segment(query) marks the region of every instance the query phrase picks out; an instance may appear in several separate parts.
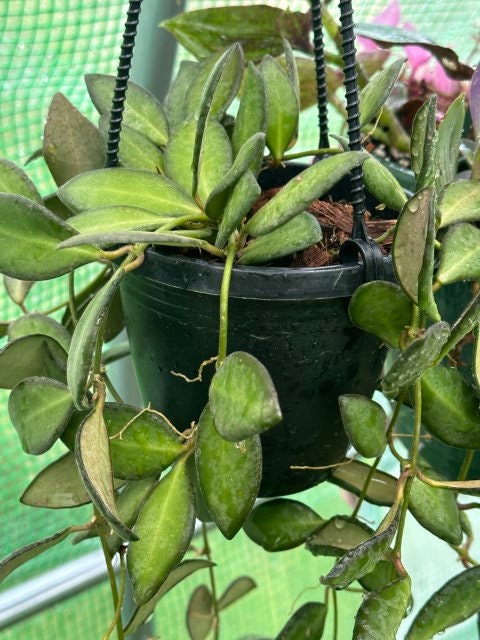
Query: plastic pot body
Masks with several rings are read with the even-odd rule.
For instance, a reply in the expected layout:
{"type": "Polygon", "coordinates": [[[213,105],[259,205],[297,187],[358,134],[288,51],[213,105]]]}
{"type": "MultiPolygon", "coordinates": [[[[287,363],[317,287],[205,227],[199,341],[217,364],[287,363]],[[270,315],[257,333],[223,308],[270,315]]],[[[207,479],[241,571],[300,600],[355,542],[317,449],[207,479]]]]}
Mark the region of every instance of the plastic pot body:
{"type": "MultiPolygon", "coordinates": [[[[284,420],[262,435],[263,457],[263,477],[260,496],[276,496],[294,493],[311,487],[329,476],[328,466],[339,462],[345,455],[348,445],[339,413],[338,396],[345,393],[373,394],[386,352],[376,338],[357,329],[349,320],[347,309],[351,295],[362,282],[363,268],[358,264],[317,268],[295,269],[272,267],[238,267],[233,270],[229,302],[228,353],[240,350],[250,352],[268,368],[278,393],[284,420]],[[292,469],[291,466],[323,467],[319,469],[292,469]]],[[[126,277],[121,287],[122,300],[133,360],[143,400],[165,414],[178,429],[185,429],[198,419],[208,399],[208,386],[215,369],[212,364],[204,370],[202,382],[189,382],[171,373],[176,372],[194,379],[202,362],[216,355],[218,350],[219,294],[223,269],[221,264],[148,250],[144,265],[126,277]]],[[[391,261],[385,257],[386,271],[391,274],[391,261]]]]}

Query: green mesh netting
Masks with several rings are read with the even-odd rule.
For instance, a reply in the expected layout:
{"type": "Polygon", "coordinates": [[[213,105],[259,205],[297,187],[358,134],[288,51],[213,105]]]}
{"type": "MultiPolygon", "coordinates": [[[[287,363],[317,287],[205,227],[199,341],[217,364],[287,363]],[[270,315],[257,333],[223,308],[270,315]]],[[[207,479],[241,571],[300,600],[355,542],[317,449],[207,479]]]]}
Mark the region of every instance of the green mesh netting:
{"type": "MultiPolygon", "coordinates": [[[[83,81],[83,74],[93,72],[114,73],[127,2],[120,0],[4,0],[0,4],[0,154],[22,165],[40,146],[43,122],[52,94],[61,90],[87,117],[95,118],[83,81]]],[[[303,549],[289,554],[267,555],[240,534],[232,545],[213,533],[213,544],[220,590],[239,574],[247,573],[256,579],[262,596],[250,594],[244,602],[225,612],[224,626],[232,631],[222,634],[222,640],[233,640],[249,633],[273,635],[280,629],[291,611],[305,601],[322,597],[317,578],[330,567],[328,561],[310,558],[305,570],[303,549]]],[[[17,547],[58,530],[67,524],[82,522],[90,516],[88,508],[59,512],[29,508],[18,503],[18,496],[40,469],[62,452],[60,445],[40,459],[24,455],[8,417],[6,392],[0,390],[0,452],[3,476],[0,498],[0,516],[2,523],[0,553],[2,557],[17,547]]],[[[96,640],[102,637],[112,615],[108,587],[102,584],[0,633],[2,640],[24,639],[53,640],[96,640]]],[[[453,46],[464,59],[474,48],[475,17],[478,10],[478,0],[446,1],[401,0],[402,19],[415,24],[419,30],[441,43],[453,46]]],[[[187,637],[183,619],[188,595],[205,576],[197,575],[168,595],[155,619],[157,631],[163,640],[180,640],[187,637]]],[[[78,556],[79,549],[65,542],[12,575],[1,588],[6,589],[78,556]]],[[[66,299],[67,282],[59,281],[36,284],[27,301],[29,310],[52,308],[66,299]]],[[[344,506],[337,490],[325,484],[306,498],[326,516],[344,506]]],[[[352,612],[358,605],[358,596],[349,594],[347,600],[343,599],[339,640],[351,637],[352,612]]],[[[41,158],[27,165],[27,170],[45,195],[54,189],[41,158]]],[[[358,21],[376,14],[387,4],[386,0],[357,0],[354,4],[358,21]]],[[[316,142],[316,114],[313,108],[304,117],[307,132],[299,142],[306,146],[316,142]]],[[[0,320],[12,319],[22,313],[1,290],[0,295],[0,320]]],[[[188,9],[234,4],[254,5],[259,3],[246,0],[191,1],[186,4],[188,9]]],[[[308,2],[274,1],[265,3],[298,11],[308,9],[308,2]]],[[[447,638],[474,638],[467,631],[453,631],[447,638]]],[[[82,286],[89,268],[77,276],[77,286],[82,286]]],[[[96,548],[96,542],[81,543],[86,552],[96,548]]],[[[159,0],[143,0],[146,7],[159,0]]],[[[144,64],[159,64],[145,59],[144,64]]]]}

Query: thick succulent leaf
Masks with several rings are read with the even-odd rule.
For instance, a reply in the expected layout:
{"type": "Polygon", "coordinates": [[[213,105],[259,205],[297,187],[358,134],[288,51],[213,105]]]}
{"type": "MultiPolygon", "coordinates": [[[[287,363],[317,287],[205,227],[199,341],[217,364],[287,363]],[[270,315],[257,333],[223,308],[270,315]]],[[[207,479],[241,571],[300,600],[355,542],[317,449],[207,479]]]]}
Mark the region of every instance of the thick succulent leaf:
{"type": "Polygon", "coordinates": [[[477,327],[475,334],[475,340],[473,362],[473,372],[475,381],[478,389],[480,386],[480,332],[477,327]]]}
{"type": "Polygon", "coordinates": [[[376,117],[384,105],[392,90],[401,72],[406,59],[398,59],[388,66],[384,68],[369,79],[368,82],[361,92],[360,97],[360,120],[361,126],[366,125],[376,117]]]}
{"type": "Polygon", "coordinates": [[[438,173],[436,184],[437,191],[440,193],[444,186],[454,181],[457,173],[459,150],[464,123],[465,115],[465,97],[462,93],[452,102],[438,127],[437,155],[438,173]]]}
{"type": "Polygon", "coordinates": [[[306,505],[298,501],[284,498],[277,498],[257,505],[250,514],[244,525],[244,530],[251,540],[268,551],[283,551],[303,544],[311,534],[325,522],[316,512],[306,505]]]}
{"type": "Polygon", "coordinates": [[[163,584],[150,600],[140,606],[136,606],[128,622],[125,627],[125,635],[133,634],[137,628],[142,625],[153,612],[156,605],[163,595],[164,595],[177,584],[182,581],[195,572],[200,569],[213,566],[213,563],[203,559],[192,559],[180,563],[172,570],[163,584]]]}
{"type": "Polygon", "coordinates": [[[62,201],[61,201],[56,193],[49,195],[45,197],[44,202],[45,207],[58,217],[65,221],[71,216],[71,212],[62,201]]]}
{"type": "MultiPolygon", "coordinates": [[[[119,161],[121,166],[132,169],[147,170],[156,174],[163,173],[163,154],[159,147],[150,140],[147,136],[124,123],[123,122],[121,130],[119,149],[119,161]]],[[[109,116],[101,116],[99,120],[99,128],[105,145],[108,141],[109,121],[109,116]]]]}
{"type": "Polygon", "coordinates": [[[202,413],[198,425],[195,458],[198,480],[207,509],[224,536],[229,539],[233,538],[244,523],[255,502],[260,485],[262,464],[260,440],[258,436],[249,437],[239,444],[222,439],[215,427],[208,404],[202,413]]]}
{"type": "Polygon", "coordinates": [[[73,216],[69,219],[69,223],[78,232],[84,234],[88,234],[108,232],[113,228],[117,231],[136,230],[146,230],[155,229],[164,224],[175,220],[176,214],[168,214],[129,205],[118,205],[101,206],[73,216]]]}
{"type": "Polygon", "coordinates": [[[296,59],[293,52],[292,48],[288,40],[284,38],[283,40],[284,50],[285,67],[292,86],[293,87],[298,100],[300,101],[300,85],[299,72],[296,65],[296,59]]]}
{"type": "Polygon", "coordinates": [[[66,354],[58,342],[49,336],[41,335],[29,335],[8,342],[0,351],[0,388],[11,389],[25,378],[40,376],[52,377],[62,382],[65,382],[65,366],[66,354]]]}
{"type": "MultiPolygon", "coordinates": [[[[438,537],[453,545],[460,545],[462,541],[462,530],[460,522],[460,514],[455,495],[452,491],[429,485],[414,477],[409,502],[409,509],[419,523],[426,529],[438,537]]],[[[446,480],[432,469],[425,469],[425,474],[436,480],[446,480]]]]}
{"type": "Polygon", "coordinates": [[[480,567],[476,566],[459,573],[441,587],[423,606],[417,614],[406,636],[406,640],[429,640],[436,634],[467,619],[478,611],[480,607],[480,592],[478,588],[478,583],[480,579],[480,567]]]}
{"type": "Polygon", "coordinates": [[[8,321],[0,321],[0,338],[2,338],[6,336],[7,334],[9,323],[8,321]]]}
{"type": "Polygon", "coordinates": [[[420,377],[434,362],[438,357],[442,349],[450,334],[450,328],[447,322],[441,321],[429,327],[424,334],[409,344],[403,352],[402,351],[382,381],[382,388],[385,394],[391,397],[395,396],[399,390],[408,387],[420,377]]]}
{"type": "MultiPolygon", "coordinates": [[[[329,478],[329,481],[343,488],[357,496],[360,496],[368,476],[371,470],[370,466],[358,460],[353,460],[347,464],[336,467],[329,478]]],[[[396,478],[382,471],[375,470],[369,483],[365,498],[367,501],[380,506],[391,506],[395,500],[397,483],[396,478]]]]}
{"type": "Polygon", "coordinates": [[[185,109],[185,96],[193,81],[198,72],[199,64],[192,60],[184,60],[180,62],[177,74],[173,81],[165,98],[164,103],[168,121],[172,131],[176,129],[187,116],[185,109]]]}
{"type": "MultiPolygon", "coordinates": [[[[164,110],[158,100],[146,90],[133,82],[129,81],[126,98],[124,105],[123,122],[149,138],[157,145],[165,145],[168,139],[168,124],[164,110]]],[[[101,116],[110,116],[116,78],[112,76],[100,74],[86,74],[85,79],[90,96],[101,116]]]]}
{"type": "Polygon", "coordinates": [[[44,129],[43,144],[43,155],[51,173],[58,186],[63,184],[78,174],[101,168],[105,163],[105,155],[103,143],[99,130],[72,105],[65,96],[56,92],[50,105],[44,129]]]}
{"type": "Polygon", "coordinates": [[[50,279],[66,273],[80,266],[97,260],[102,257],[102,251],[92,246],[86,246],[62,252],[56,251],[58,243],[75,235],[75,231],[47,209],[36,203],[23,197],[9,194],[0,194],[0,244],[2,248],[0,255],[0,272],[14,278],[33,281],[50,279]]]}
{"type": "Polygon", "coordinates": [[[394,564],[391,560],[380,560],[375,569],[358,580],[361,586],[368,591],[373,591],[377,592],[398,578],[398,574],[394,564]]]}
{"type": "Polygon", "coordinates": [[[325,604],[317,602],[307,602],[296,611],[289,620],[276,638],[276,640],[296,640],[302,638],[310,638],[313,640],[318,640],[322,639],[327,612],[327,608],[325,604]]]}
{"type": "Polygon", "coordinates": [[[88,408],[89,403],[85,395],[90,383],[91,369],[98,336],[103,329],[104,323],[107,316],[112,299],[125,272],[120,268],[112,276],[108,282],[96,294],[80,318],[73,334],[67,364],[67,377],[68,385],[71,391],[75,407],[80,410],[88,408]]]}
{"type": "Polygon", "coordinates": [[[421,267],[418,278],[418,306],[432,321],[437,322],[442,319],[436,305],[433,290],[433,280],[435,265],[436,216],[436,200],[434,192],[430,201],[430,213],[427,222],[424,253],[421,267]]]}
{"type": "Polygon", "coordinates": [[[437,274],[437,280],[443,284],[448,284],[459,281],[466,280],[476,280],[480,278],[480,230],[473,225],[468,223],[461,223],[453,226],[446,234],[443,240],[441,249],[437,274]]]}
{"type": "MultiPolygon", "coordinates": [[[[384,555],[387,551],[396,533],[398,522],[398,514],[385,526],[381,526],[379,530],[371,537],[349,551],[341,558],[327,575],[321,578],[321,583],[338,589],[342,589],[347,587],[354,581],[370,572],[384,555]]],[[[389,518],[390,514],[386,516],[389,518]]]]}
{"type": "Polygon", "coordinates": [[[57,381],[43,377],[30,377],[18,383],[13,389],[9,396],[8,407],[10,418],[17,432],[23,448],[25,452],[35,455],[40,455],[50,449],[59,437],[66,426],[73,409],[72,398],[68,387],[57,381]]]}
{"type": "Polygon", "coordinates": [[[259,61],[266,53],[277,55],[283,53],[283,38],[287,39],[295,49],[311,53],[311,46],[308,34],[311,27],[309,14],[287,11],[264,5],[257,5],[254,12],[248,7],[238,6],[213,8],[186,12],[163,22],[162,26],[169,30],[182,45],[196,57],[203,58],[213,51],[216,51],[231,43],[240,42],[248,59],[259,61]]]}
{"type": "Polygon", "coordinates": [[[306,547],[314,556],[332,556],[337,557],[354,548],[361,544],[370,538],[374,531],[360,520],[353,519],[347,516],[335,516],[318,528],[307,540],[306,547]]]}
{"type": "Polygon", "coordinates": [[[21,496],[20,501],[25,505],[55,509],[75,507],[91,502],[90,497],[79,475],[74,453],[69,452],[47,466],[35,477],[21,496]]]}
{"type": "Polygon", "coordinates": [[[264,366],[254,357],[250,354],[238,351],[231,354],[227,357],[216,372],[210,385],[209,392],[210,408],[216,428],[221,436],[227,440],[237,442],[253,435],[258,434],[276,425],[282,417],[277,395],[270,375],[264,366]]]}
{"type": "Polygon", "coordinates": [[[472,123],[477,144],[480,142],[480,74],[479,67],[477,66],[471,79],[470,88],[469,108],[472,120],[472,123]]]}
{"type": "Polygon", "coordinates": [[[451,224],[462,222],[474,222],[480,219],[480,181],[459,179],[446,186],[443,192],[439,203],[440,217],[440,229],[451,224]]]}
{"type": "Polygon", "coordinates": [[[186,616],[187,629],[191,640],[204,640],[208,634],[214,621],[215,613],[212,595],[209,589],[204,585],[199,585],[193,592],[188,604],[186,616]]]}
{"type": "Polygon", "coordinates": [[[261,189],[254,175],[251,171],[247,171],[238,181],[233,188],[226,203],[219,226],[215,242],[215,246],[219,248],[225,247],[232,232],[237,229],[242,219],[246,216],[261,193],[261,189]]]}
{"type": "Polygon", "coordinates": [[[329,191],[343,176],[367,159],[368,154],[360,152],[346,152],[331,156],[309,167],[300,173],[286,185],[254,215],[246,225],[245,230],[249,235],[256,236],[263,235],[272,231],[306,209],[314,200],[319,198],[329,191]]]}
{"type": "Polygon", "coordinates": [[[395,580],[378,591],[369,593],[363,600],[361,606],[356,615],[352,640],[395,640],[398,629],[408,610],[411,590],[411,581],[409,576],[395,580]]]}
{"type": "Polygon", "coordinates": [[[320,224],[312,214],[303,212],[276,229],[251,241],[244,249],[238,261],[239,264],[248,265],[263,264],[305,249],[318,243],[322,238],[322,230],[320,224]]]}
{"type": "Polygon", "coordinates": [[[34,334],[48,336],[54,339],[63,349],[67,354],[69,349],[71,338],[69,333],[64,326],[52,318],[43,314],[37,313],[25,314],[10,324],[8,330],[8,334],[9,340],[13,340],[25,336],[34,334]]]}
{"type": "Polygon", "coordinates": [[[439,359],[443,359],[466,335],[474,330],[478,325],[480,318],[480,291],[472,298],[460,316],[451,327],[451,333],[440,354],[439,359]]]}
{"type": "Polygon", "coordinates": [[[221,596],[218,601],[218,607],[219,611],[223,610],[236,602],[252,590],[257,587],[256,582],[251,578],[247,576],[242,576],[237,578],[230,583],[221,596]]]}
{"type": "Polygon", "coordinates": [[[398,181],[386,166],[377,160],[374,156],[370,156],[363,164],[363,171],[364,181],[366,186],[370,192],[379,202],[396,211],[401,211],[407,201],[407,197],[404,190],[398,181]]]}
{"type": "MultiPolygon", "coordinates": [[[[250,62],[247,69],[244,85],[236,118],[232,135],[232,144],[233,150],[235,157],[245,142],[257,133],[266,131],[266,94],[263,76],[253,63],[250,62]]],[[[261,160],[252,170],[255,174],[260,168],[261,160]]]]}
{"type": "Polygon", "coordinates": [[[110,205],[126,205],[140,207],[173,217],[178,217],[190,214],[200,213],[198,206],[179,186],[167,178],[149,171],[143,171],[117,167],[91,172],[78,176],[62,187],[58,192],[61,199],[73,212],[80,212],[110,205]]]}
{"type": "MultiPolygon", "coordinates": [[[[224,128],[217,122],[209,119],[206,124],[202,145],[200,166],[198,174],[198,192],[202,201],[206,201],[211,192],[230,168],[232,163],[232,153],[230,141],[224,128]]],[[[191,194],[193,186],[193,174],[192,167],[194,146],[198,122],[194,119],[189,119],[182,124],[172,135],[165,149],[164,161],[166,175],[181,187],[185,193],[191,194]]]]}
{"type": "Polygon", "coordinates": [[[44,204],[42,198],[34,184],[23,170],[15,164],[4,158],[0,158],[0,193],[10,193],[23,196],[40,204],[44,204]]]}
{"type": "Polygon", "coordinates": [[[300,110],[298,96],[286,71],[282,67],[277,60],[268,55],[263,58],[260,68],[264,81],[266,96],[266,143],[273,157],[277,161],[281,160],[286,150],[297,136],[300,110]]]}
{"type": "MultiPolygon", "coordinates": [[[[157,244],[169,246],[206,248],[208,251],[209,243],[201,238],[197,238],[192,235],[187,235],[187,231],[181,231],[162,233],[132,230],[121,232],[110,232],[79,234],[68,240],[58,245],[58,249],[81,246],[94,242],[97,246],[107,247],[111,245],[136,243],[157,244]]],[[[210,238],[210,232],[208,229],[195,231],[195,235],[208,235],[210,238]]]]}
{"type": "Polygon", "coordinates": [[[426,371],[422,377],[421,383],[422,389],[422,423],[431,434],[448,445],[464,449],[480,449],[480,417],[479,398],[472,386],[468,383],[455,368],[436,366],[426,371]]]}
{"type": "Polygon", "coordinates": [[[134,528],[135,533],[139,539],[129,545],[127,556],[127,564],[130,577],[132,581],[135,601],[139,605],[144,605],[155,596],[173,568],[182,558],[189,546],[194,530],[195,518],[193,489],[184,464],[180,462],[159,482],[146,499],[134,528]]]}
{"type": "Polygon", "coordinates": [[[416,113],[413,124],[410,149],[411,161],[412,168],[416,177],[416,187],[417,191],[432,185],[435,179],[436,167],[435,159],[436,155],[437,134],[436,127],[436,96],[433,96],[426,100],[416,113]]]}
{"type": "Polygon", "coordinates": [[[381,405],[370,399],[362,395],[350,394],[339,395],[340,410],[344,428],[351,443],[358,453],[364,457],[369,458],[381,456],[386,446],[386,438],[385,434],[387,422],[387,417],[381,405]]]}
{"type": "Polygon", "coordinates": [[[4,276],[4,283],[5,289],[8,295],[12,300],[12,301],[21,306],[24,302],[30,290],[35,283],[31,281],[19,280],[8,276],[4,276]]]}
{"type": "Polygon", "coordinates": [[[363,330],[375,335],[392,348],[398,348],[400,335],[404,332],[406,327],[410,324],[412,316],[412,304],[398,285],[384,281],[375,281],[363,284],[355,290],[348,308],[349,315],[353,323],[363,330]]]}

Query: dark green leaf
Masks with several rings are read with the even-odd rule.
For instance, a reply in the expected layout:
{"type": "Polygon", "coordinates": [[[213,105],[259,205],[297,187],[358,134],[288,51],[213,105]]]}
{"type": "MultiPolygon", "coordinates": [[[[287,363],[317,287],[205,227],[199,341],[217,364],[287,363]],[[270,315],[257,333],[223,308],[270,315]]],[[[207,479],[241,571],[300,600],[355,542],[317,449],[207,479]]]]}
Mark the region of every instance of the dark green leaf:
{"type": "Polygon", "coordinates": [[[271,428],[281,420],[282,416],[274,386],[268,371],[258,360],[248,353],[239,351],[231,354],[226,358],[214,375],[209,390],[210,408],[216,428],[222,437],[230,441],[237,442],[271,428]]]}
{"type": "Polygon", "coordinates": [[[455,576],[441,587],[427,602],[417,614],[406,636],[406,640],[429,640],[436,634],[467,619],[478,611],[480,607],[480,591],[478,587],[480,576],[480,567],[475,566],[455,576]]]}
{"type": "Polygon", "coordinates": [[[256,179],[251,171],[247,171],[234,186],[226,204],[216,237],[215,244],[218,248],[222,248],[226,245],[231,234],[238,226],[242,219],[246,216],[261,193],[261,189],[256,179]]]}
{"type": "Polygon", "coordinates": [[[344,394],[339,397],[340,410],[344,427],[348,437],[351,443],[358,453],[364,457],[369,458],[381,456],[386,446],[386,438],[385,434],[387,422],[387,417],[384,410],[379,404],[364,396],[352,394],[344,394]]]}
{"type": "Polygon", "coordinates": [[[243,597],[252,590],[258,586],[253,579],[247,576],[241,576],[230,583],[223,593],[218,601],[218,607],[219,611],[223,610],[243,597]]]}
{"type": "Polygon", "coordinates": [[[376,592],[371,592],[364,598],[356,616],[353,634],[353,640],[395,640],[398,629],[403,619],[406,615],[410,599],[411,581],[408,576],[396,580],[376,592]]]}
{"type": "Polygon", "coordinates": [[[80,506],[91,501],[90,497],[80,477],[73,453],[69,452],[47,466],[35,477],[21,496],[20,500],[24,505],[56,509],[80,506]]]}
{"type": "Polygon", "coordinates": [[[40,335],[29,335],[8,342],[0,351],[0,388],[11,389],[21,381],[26,378],[40,376],[54,377],[62,382],[65,380],[65,369],[64,365],[66,354],[57,341],[48,336],[40,335]]]}
{"type": "Polygon", "coordinates": [[[379,202],[396,211],[400,211],[407,201],[407,197],[403,188],[390,170],[382,163],[373,156],[370,156],[363,164],[364,183],[370,192],[379,202]]]}
{"type": "Polygon", "coordinates": [[[430,201],[430,214],[427,221],[427,225],[425,241],[424,254],[421,267],[418,278],[418,306],[432,321],[437,322],[442,319],[437,308],[433,292],[433,277],[435,265],[435,248],[436,224],[435,220],[436,212],[436,201],[435,192],[433,192],[430,201]]]}
{"type": "Polygon", "coordinates": [[[369,573],[358,580],[361,586],[368,591],[378,591],[398,578],[398,574],[394,564],[391,560],[380,560],[374,569],[369,573]]]}
{"type": "Polygon", "coordinates": [[[349,305],[348,312],[353,323],[363,330],[374,334],[389,346],[398,349],[400,336],[411,322],[412,314],[412,304],[397,284],[384,281],[374,281],[362,285],[356,289],[349,305]]]}
{"type": "Polygon", "coordinates": [[[442,321],[430,326],[424,334],[409,344],[406,348],[398,357],[382,381],[382,388],[385,394],[389,396],[395,396],[399,390],[407,387],[414,382],[435,362],[450,334],[450,328],[448,323],[442,321]]]}
{"type": "Polygon", "coordinates": [[[459,179],[446,186],[442,194],[439,204],[440,216],[440,228],[459,222],[474,222],[480,219],[480,182],[477,180],[469,180],[459,179]]]}
{"type": "Polygon", "coordinates": [[[361,544],[370,538],[374,531],[360,520],[353,519],[347,516],[335,516],[328,521],[309,537],[306,544],[306,548],[315,556],[332,556],[337,557],[354,548],[361,544]]]}
{"type": "Polygon", "coordinates": [[[68,353],[71,337],[67,330],[59,323],[52,318],[43,314],[36,313],[27,314],[10,323],[8,331],[9,340],[13,340],[21,337],[35,334],[40,335],[49,336],[55,340],[67,354],[68,353]]]}
{"type": "Polygon", "coordinates": [[[224,536],[229,539],[233,538],[243,524],[254,504],[260,486],[262,461],[260,440],[258,436],[249,437],[239,444],[225,440],[217,433],[208,405],[202,413],[198,425],[195,458],[198,480],[207,509],[224,536]]]}
{"type": "Polygon", "coordinates": [[[208,588],[204,585],[199,585],[194,591],[190,599],[187,610],[186,618],[187,626],[191,640],[204,640],[208,634],[212,626],[215,615],[212,596],[208,588]]]}
{"type": "Polygon", "coordinates": [[[366,85],[361,92],[360,97],[360,116],[361,126],[366,125],[376,117],[384,105],[398,79],[404,65],[406,59],[398,59],[371,77],[366,85]]]}
{"type": "Polygon", "coordinates": [[[434,95],[425,101],[416,113],[413,124],[410,151],[412,168],[416,177],[416,187],[417,191],[432,186],[435,179],[436,167],[435,157],[437,140],[436,121],[436,96],[434,95]]]}
{"type": "Polygon", "coordinates": [[[29,281],[19,280],[8,276],[4,276],[4,283],[6,291],[10,298],[17,304],[21,306],[24,302],[28,294],[34,283],[35,282],[29,281]]]}
{"type": "MultiPolygon", "coordinates": [[[[121,166],[132,169],[147,170],[156,174],[163,173],[163,153],[147,136],[124,123],[123,122],[121,131],[119,149],[119,161],[121,166]]],[[[105,144],[108,142],[109,120],[109,116],[101,116],[99,122],[100,131],[105,144]]]]}
{"type": "Polygon", "coordinates": [[[438,192],[441,192],[444,186],[453,181],[456,177],[458,165],[459,148],[464,124],[465,114],[465,97],[462,93],[452,102],[448,109],[446,114],[440,123],[438,129],[437,154],[438,169],[439,173],[435,183],[438,192]]]}
{"type": "MultiPolygon", "coordinates": [[[[357,460],[354,460],[346,464],[336,467],[328,480],[359,497],[371,470],[370,466],[357,460]]],[[[365,498],[367,501],[380,506],[391,506],[395,500],[396,494],[397,480],[393,476],[381,471],[375,470],[370,481],[365,498]]]]}
{"type": "Polygon", "coordinates": [[[473,224],[465,223],[461,223],[453,226],[446,234],[442,242],[439,264],[437,274],[437,280],[443,284],[447,284],[464,280],[476,280],[480,278],[480,229],[477,229],[473,224]]]}
{"type": "MultiPolygon", "coordinates": [[[[129,80],[123,115],[123,120],[125,124],[135,129],[149,138],[158,145],[165,145],[168,139],[168,123],[162,105],[145,89],[129,80]]],[[[87,74],[85,79],[90,96],[95,106],[101,115],[109,116],[111,111],[116,77],[100,74],[87,74]]]]}
{"type": "Polygon", "coordinates": [[[244,525],[244,531],[254,542],[268,551],[281,551],[292,548],[304,543],[309,535],[325,522],[316,512],[302,503],[291,499],[279,498],[258,504],[250,514],[244,525]]]}
{"type": "Polygon", "coordinates": [[[307,602],[296,611],[276,638],[276,640],[298,640],[302,638],[307,638],[310,640],[319,640],[322,638],[327,612],[327,608],[325,604],[316,602],[307,602]]]}
{"type": "Polygon", "coordinates": [[[159,482],[146,499],[134,528],[134,532],[140,540],[130,543],[127,555],[127,566],[133,586],[135,602],[139,605],[144,605],[154,598],[172,569],[182,558],[188,548],[194,531],[195,517],[193,488],[187,474],[184,462],[180,462],[159,482]]]}
{"type": "Polygon", "coordinates": [[[255,236],[263,235],[272,231],[306,209],[314,200],[319,198],[326,193],[347,173],[367,159],[368,155],[360,152],[346,152],[329,157],[309,167],[296,176],[259,210],[252,217],[245,227],[245,231],[249,234],[255,236]]]}
{"type": "MultiPolygon", "coordinates": [[[[244,86],[236,118],[232,135],[232,144],[234,155],[236,155],[245,142],[258,132],[266,132],[266,95],[263,76],[257,68],[250,62],[247,69],[244,86]]],[[[261,162],[251,169],[256,173],[260,168],[261,162]]]]}
{"type": "Polygon", "coordinates": [[[66,206],[59,198],[57,193],[46,196],[44,200],[44,205],[54,214],[58,217],[65,221],[71,216],[71,212],[66,206]]]}
{"type": "Polygon", "coordinates": [[[91,245],[60,252],[56,250],[59,242],[75,235],[75,231],[47,209],[23,197],[9,194],[0,194],[0,242],[2,249],[0,256],[0,273],[23,280],[46,280],[66,273],[80,266],[97,260],[102,257],[102,252],[91,245]]]}
{"type": "Polygon", "coordinates": [[[41,205],[43,204],[42,198],[34,184],[23,170],[5,158],[0,158],[0,193],[6,193],[17,194],[34,201],[41,205]]]}
{"type": "Polygon", "coordinates": [[[480,293],[477,293],[469,302],[467,306],[464,310],[461,315],[452,326],[450,336],[445,344],[439,357],[439,359],[443,359],[466,335],[473,331],[478,324],[480,317],[480,293]]]}

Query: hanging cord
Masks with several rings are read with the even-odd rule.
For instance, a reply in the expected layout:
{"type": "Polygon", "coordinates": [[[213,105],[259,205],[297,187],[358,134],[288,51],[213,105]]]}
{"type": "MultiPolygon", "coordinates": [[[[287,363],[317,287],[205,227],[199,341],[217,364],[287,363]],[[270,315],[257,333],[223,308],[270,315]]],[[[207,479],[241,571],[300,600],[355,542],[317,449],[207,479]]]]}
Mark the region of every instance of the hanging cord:
{"type": "Polygon", "coordinates": [[[313,34],[314,48],[314,55],[316,74],[317,99],[319,126],[319,148],[329,148],[327,103],[327,87],[326,68],[324,47],[322,17],[321,0],[312,0],[311,5],[313,34]]]}
{"type": "Polygon", "coordinates": [[[129,78],[132,61],[133,52],[141,8],[142,0],[130,0],[122,43],[112,104],[110,115],[105,167],[113,167],[118,166],[118,154],[119,148],[125,98],[126,98],[127,84],[129,78]]]}
{"type": "MultiPolygon", "coordinates": [[[[343,46],[344,77],[349,143],[350,150],[357,151],[361,150],[361,135],[359,101],[359,91],[356,67],[356,54],[352,4],[351,0],[340,0],[339,4],[342,42],[343,46]]],[[[362,166],[353,169],[350,174],[351,190],[351,201],[353,209],[353,217],[352,238],[367,241],[368,237],[365,222],[365,198],[362,166]]]]}

